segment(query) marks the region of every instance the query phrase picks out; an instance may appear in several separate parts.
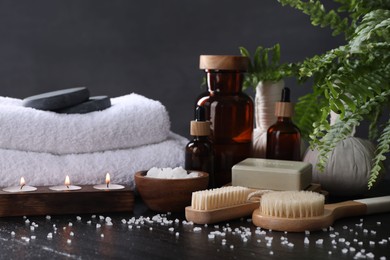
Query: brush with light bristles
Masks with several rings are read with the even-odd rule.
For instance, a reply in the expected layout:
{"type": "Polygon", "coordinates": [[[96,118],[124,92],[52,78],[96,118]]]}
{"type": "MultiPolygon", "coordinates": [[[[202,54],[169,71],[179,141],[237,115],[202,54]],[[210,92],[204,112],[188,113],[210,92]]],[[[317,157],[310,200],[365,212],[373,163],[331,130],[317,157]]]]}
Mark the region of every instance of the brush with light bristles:
{"type": "Polygon", "coordinates": [[[318,193],[307,191],[282,191],[264,194],[261,198],[260,203],[260,207],[253,212],[252,220],[255,225],[266,229],[281,231],[295,232],[314,231],[331,226],[335,220],[346,217],[365,215],[386,212],[390,212],[390,196],[372,198],[342,202],[331,204],[324,204],[324,196],[318,193]]]}
{"type": "MultiPolygon", "coordinates": [[[[236,186],[227,186],[225,187],[215,189],[198,191],[192,193],[192,199],[191,206],[186,207],[185,211],[186,219],[197,224],[210,224],[234,219],[251,215],[255,209],[259,207],[259,200],[254,201],[248,200],[248,196],[255,190],[244,187],[236,186]]],[[[263,191],[264,193],[268,191],[263,191]]]]}

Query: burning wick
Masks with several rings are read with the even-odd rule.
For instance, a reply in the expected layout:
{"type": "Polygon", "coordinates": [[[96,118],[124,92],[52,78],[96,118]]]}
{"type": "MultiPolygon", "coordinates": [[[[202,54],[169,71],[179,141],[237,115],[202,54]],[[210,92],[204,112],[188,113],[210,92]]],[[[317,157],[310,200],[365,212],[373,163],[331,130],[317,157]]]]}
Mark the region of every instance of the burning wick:
{"type": "Polygon", "coordinates": [[[25,181],[24,177],[21,177],[20,182],[20,190],[22,190],[25,185],[25,181]]]}
{"type": "Polygon", "coordinates": [[[70,179],[68,175],[66,175],[65,181],[65,185],[69,190],[70,180],[70,179]]]}
{"type": "Polygon", "coordinates": [[[105,183],[106,181],[107,188],[109,188],[110,180],[110,175],[108,172],[106,175],[105,183]]]}

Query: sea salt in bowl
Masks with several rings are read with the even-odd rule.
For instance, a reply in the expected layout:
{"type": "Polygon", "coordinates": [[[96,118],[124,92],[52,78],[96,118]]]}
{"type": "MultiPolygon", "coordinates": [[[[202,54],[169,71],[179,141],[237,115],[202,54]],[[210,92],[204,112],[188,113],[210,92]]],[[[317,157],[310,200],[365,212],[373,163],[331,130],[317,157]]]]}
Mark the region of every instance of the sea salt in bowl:
{"type": "Polygon", "coordinates": [[[169,173],[169,169],[164,173],[167,175],[157,173],[158,167],[157,170],[151,169],[151,177],[146,176],[148,171],[140,171],[135,174],[135,179],[136,187],[144,202],[150,209],[159,212],[180,212],[184,211],[185,207],[190,205],[191,203],[192,192],[207,189],[209,177],[208,173],[197,171],[187,171],[185,176],[181,175],[182,178],[173,178],[169,173]],[[192,175],[187,176],[187,172],[192,175]],[[171,176],[170,179],[166,176],[171,176]]]}

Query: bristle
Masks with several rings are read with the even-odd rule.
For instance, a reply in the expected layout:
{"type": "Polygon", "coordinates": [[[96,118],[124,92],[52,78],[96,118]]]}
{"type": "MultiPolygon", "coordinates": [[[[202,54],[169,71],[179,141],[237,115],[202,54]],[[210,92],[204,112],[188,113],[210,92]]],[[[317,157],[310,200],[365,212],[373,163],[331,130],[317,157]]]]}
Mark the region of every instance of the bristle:
{"type": "Polygon", "coordinates": [[[272,192],[265,194],[261,197],[260,208],[261,213],[268,216],[286,218],[302,218],[319,216],[323,214],[324,210],[324,202],[325,200],[323,195],[315,192],[307,191],[281,191],[279,192],[272,192]]]}
{"type": "Polygon", "coordinates": [[[215,189],[198,191],[192,193],[192,201],[191,205],[192,209],[199,210],[209,210],[226,207],[239,204],[246,203],[248,196],[253,190],[245,187],[235,186],[228,186],[224,187],[215,189]]]}

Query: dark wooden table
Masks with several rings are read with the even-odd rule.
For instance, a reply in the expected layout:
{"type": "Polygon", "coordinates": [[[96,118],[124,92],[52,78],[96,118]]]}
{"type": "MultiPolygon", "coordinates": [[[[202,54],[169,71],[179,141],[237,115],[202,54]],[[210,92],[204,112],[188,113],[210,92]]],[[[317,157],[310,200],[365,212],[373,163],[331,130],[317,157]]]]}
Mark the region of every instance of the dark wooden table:
{"type": "MultiPolygon", "coordinates": [[[[137,197],[134,212],[117,214],[80,215],[36,216],[0,218],[0,259],[27,259],[48,258],[93,259],[101,258],[118,259],[254,259],[351,259],[361,256],[378,259],[390,259],[390,213],[344,219],[338,221],[329,229],[308,234],[302,233],[288,233],[257,229],[248,218],[211,225],[193,225],[184,221],[184,214],[160,214],[148,210],[139,197],[137,197]]],[[[390,194],[388,180],[375,190],[375,195],[381,195],[390,194]]]]}

